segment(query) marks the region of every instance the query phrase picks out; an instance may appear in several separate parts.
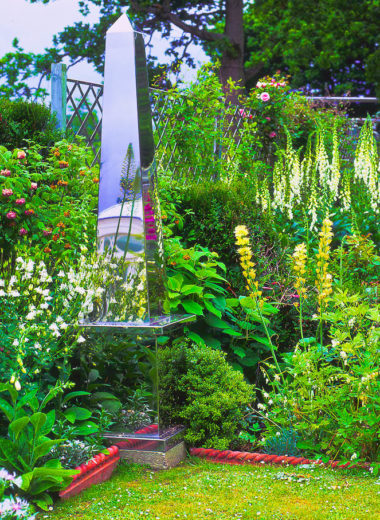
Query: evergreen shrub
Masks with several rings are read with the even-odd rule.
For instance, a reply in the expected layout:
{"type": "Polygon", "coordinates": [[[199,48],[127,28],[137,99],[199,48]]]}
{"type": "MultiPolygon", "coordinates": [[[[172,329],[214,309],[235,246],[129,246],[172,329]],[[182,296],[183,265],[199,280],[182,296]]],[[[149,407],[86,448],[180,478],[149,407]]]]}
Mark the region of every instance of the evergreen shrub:
{"type": "Polygon", "coordinates": [[[2,97],[0,100],[0,145],[4,146],[11,149],[22,147],[28,144],[27,141],[30,140],[40,145],[44,148],[52,145],[62,138],[62,134],[56,127],[56,122],[50,111],[49,107],[38,103],[20,100],[12,101],[2,97]]]}
{"type": "Polygon", "coordinates": [[[221,449],[227,449],[231,443],[237,436],[239,424],[242,420],[245,407],[253,398],[253,387],[246,383],[242,374],[231,367],[226,360],[223,352],[207,348],[202,348],[188,342],[180,337],[171,347],[166,347],[160,350],[159,359],[160,381],[160,411],[161,417],[165,423],[182,424],[186,426],[185,440],[191,446],[221,449]]]}

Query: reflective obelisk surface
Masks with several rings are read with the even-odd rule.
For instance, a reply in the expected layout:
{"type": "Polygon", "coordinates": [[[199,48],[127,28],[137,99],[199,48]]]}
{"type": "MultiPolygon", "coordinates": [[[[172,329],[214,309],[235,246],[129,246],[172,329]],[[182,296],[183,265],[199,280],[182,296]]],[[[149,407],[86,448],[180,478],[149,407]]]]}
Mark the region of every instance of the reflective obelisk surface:
{"type": "Polygon", "coordinates": [[[111,269],[118,263],[117,274],[119,285],[108,291],[96,320],[107,323],[147,321],[151,318],[163,315],[164,281],[164,269],[161,226],[155,180],[154,145],[144,43],[142,34],[135,32],[127,16],[123,14],[107,32],[103,107],[98,219],[98,252],[109,257],[111,269]],[[133,295],[135,308],[130,305],[121,310],[123,299],[118,290],[125,295],[133,295]],[[122,263],[127,267],[123,273],[122,263]],[[113,311],[112,298],[116,304],[113,311]]]}

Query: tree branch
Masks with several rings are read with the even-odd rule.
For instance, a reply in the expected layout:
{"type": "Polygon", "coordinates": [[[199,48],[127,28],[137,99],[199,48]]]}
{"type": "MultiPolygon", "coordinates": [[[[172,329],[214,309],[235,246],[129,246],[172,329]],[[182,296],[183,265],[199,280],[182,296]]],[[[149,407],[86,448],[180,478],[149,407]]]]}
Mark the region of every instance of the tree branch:
{"type": "Polygon", "coordinates": [[[221,33],[215,33],[184,22],[179,16],[170,11],[170,2],[165,2],[164,6],[154,7],[140,7],[137,2],[132,0],[130,2],[132,8],[137,12],[142,12],[155,15],[158,20],[163,21],[168,21],[185,32],[204,40],[209,41],[220,41],[225,39],[225,35],[221,33]]]}

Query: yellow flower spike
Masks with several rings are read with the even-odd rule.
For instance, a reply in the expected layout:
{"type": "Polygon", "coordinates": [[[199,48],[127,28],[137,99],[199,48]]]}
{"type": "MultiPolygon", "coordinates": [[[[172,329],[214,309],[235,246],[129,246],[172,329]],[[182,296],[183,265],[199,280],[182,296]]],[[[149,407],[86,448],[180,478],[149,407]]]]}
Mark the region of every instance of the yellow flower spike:
{"type": "Polygon", "coordinates": [[[303,286],[306,280],[302,277],[300,275],[306,272],[307,250],[305,242],[297,245],[292,256],[293,258],[293,269],[295,273],[296,277],[295,286],[297,294],[301,297],[306,294],[306,290],[303,286]]]}
{"type": "Polygon", "coordinates": [[[328,302],[332,289],[332,275],[328,272],[330,253],[330,244],[333,236],[332,229],[333,223],[328,218],[323,221],[321,232],[319,233],[320,239],[317,257],[319,260],[317,263],[317,270],[316,285],[318,293],[319,312],[321,312],[321,308],[323,304],[328,302]]]}

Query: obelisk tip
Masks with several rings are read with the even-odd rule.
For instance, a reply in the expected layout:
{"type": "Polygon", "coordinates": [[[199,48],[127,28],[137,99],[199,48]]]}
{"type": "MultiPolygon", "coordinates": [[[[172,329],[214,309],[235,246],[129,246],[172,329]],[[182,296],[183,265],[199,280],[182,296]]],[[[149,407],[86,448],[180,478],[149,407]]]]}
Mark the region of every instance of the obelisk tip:
{"type": "Polygon", "coordinates": [[[117,20],[108,30],[107,33],[119,33],[134,32],[134,29],[127,15],[123,13],[117,20]]]}

